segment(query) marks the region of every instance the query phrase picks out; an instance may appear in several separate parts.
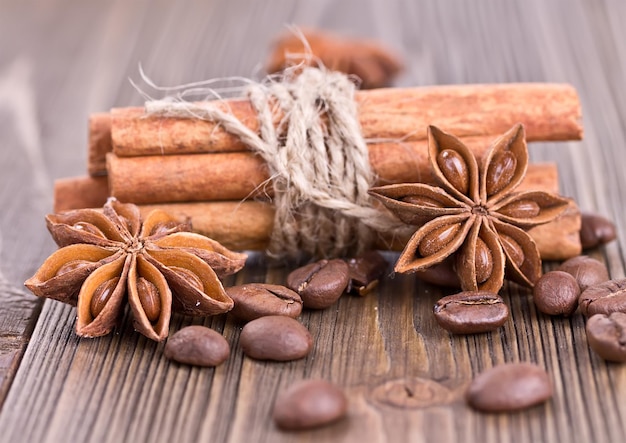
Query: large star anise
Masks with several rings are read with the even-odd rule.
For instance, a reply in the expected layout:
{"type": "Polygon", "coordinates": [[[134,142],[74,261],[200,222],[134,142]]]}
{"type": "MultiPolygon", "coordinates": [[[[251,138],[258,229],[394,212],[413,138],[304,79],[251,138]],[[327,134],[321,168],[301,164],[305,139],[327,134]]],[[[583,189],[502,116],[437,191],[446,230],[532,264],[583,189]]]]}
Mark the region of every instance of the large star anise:
{"type": "Polygon", "coordinates": [[[395,265],[396,272],[410,272],[421,271],[452,257],[463,290],[488,290],[496,292],[502,287],[506,270],[507,277],[523,285],[532,286],[541,275],[541,260],[536,245],[525,229],[553,220],[564,211],[568,203],[567,199],[541,191],[513,192],[524,178],[528,164],[528,155],[523,125],[518,124],[494,142],[479,165],[474,155],[459,139],[433,126],[428,129],[429,158],[434,175],[440,183],[440,187],[416,183],[391,185],[373,188],[369,191],[405,223],[420,226],[408,242],[395,265]]]}
{"type": "Polygon", "coordinates": [[[92,337],[105,335],[112,330],[124,310],[126,299],[130,305],[135,329],[150,339],[160,341],[167,337],[172,308],[183,314],[205,316],[228,312],[233,306],[233,300],[226,294],[218,277],[236,272],[245,264],[246,255],[230,251],[217,242],[201,235],[189,232],[190,226],[161,210],[152,211],[142,223],[138,207],[109,199],[102,210],[86,209],[48,215],[46,220],[49,231],[60,248],[45,261],[33,277],[24,283],[35,295],[54,299],[77,306],[78,316],[76,331],[79,336],[92,337]]]}

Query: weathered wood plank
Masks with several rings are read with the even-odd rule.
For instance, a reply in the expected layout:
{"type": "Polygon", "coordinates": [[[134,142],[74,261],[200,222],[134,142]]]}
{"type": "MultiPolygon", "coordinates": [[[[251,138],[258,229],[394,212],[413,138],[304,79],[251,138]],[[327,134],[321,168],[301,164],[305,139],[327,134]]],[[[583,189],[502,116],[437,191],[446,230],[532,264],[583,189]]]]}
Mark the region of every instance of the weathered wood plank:
{"type": "MultiPolygon", "coordinates": [[[[207,78],[234,75],[250,76],[266,54],[270,39],[290,21],[381,39],[407,54],[407,72],[398,82],[403,85],[511,81],[562,81],[574,83],[583,101],[586,139],[557,150],[533,150],[533,159],[559,162],[562,188],[584,208],[601,211],[615,220],[620,234],[626,232],[626,207],[621,193],[626,181],[620,167],[626,130],[626,92],[621,85],[626,69],[626,5],[621,0],[550,2],[540,0],[471,2],[438,1],[405,2],[352,0],[296,3],[286,1],[254,2],[235,0],[182,6],[162,0],[151,2],[57,0],[45,3],[0,1],[0,60],[0,99],[0,123],[0,230],[2,234],[0,304],[0,441],[314,441],[478,441],[482,442],[591,441],[622,441],[626,436],[625,365],[606,364],[587,348],[583,317],[550,318],[536,311],[528,292],[512,284],[503,291],[513,318],[499,332],[467,337],[451,336],[436,325],[430,309],[442,292],[409,276],[386,278],[374,293],[364,298],[345,296],[331,309],[304,313],[301,318],[315,336],[316,348],[305,360],[287,363],[256,362],[242,355],[237,343],[241,325],[223,316],[204,320],[174,317],[171,332],[194,321],[221,330],[233,346],[230,360],[216,369],[191,368],[164,360],[161,345],[134,334],[129,318],[110,336],[94,340],[78,339],[73,333],[75,310],[54,302],[41,303],[24,294],[20,286],[54,248],[43,227],[42,215],[51,207],[51,178],[84,173],[87,113],[142,102],[126,78],[138,78],[138,62],[158,84],[175,84],[207,78]],[[485,415],[467,409],[462,397],[465,386],[479,371],[504,361],[535,361],[549,369],[556,393],[549,404],[515,414],[485,415]],[[276,393],[298,379],[321,376],[345,387],[351,401],[348,420],[328,428],[302,433],[278,432],[269,417],[276,393]]],[[[255,281],[283,282],[289,269],[268,267],[265,257],[255,254],[246,269],[227,284],[255,281]]],[[[625,237],[593,254],[608,264],[612,277],[624,277],[625,237]]]]}

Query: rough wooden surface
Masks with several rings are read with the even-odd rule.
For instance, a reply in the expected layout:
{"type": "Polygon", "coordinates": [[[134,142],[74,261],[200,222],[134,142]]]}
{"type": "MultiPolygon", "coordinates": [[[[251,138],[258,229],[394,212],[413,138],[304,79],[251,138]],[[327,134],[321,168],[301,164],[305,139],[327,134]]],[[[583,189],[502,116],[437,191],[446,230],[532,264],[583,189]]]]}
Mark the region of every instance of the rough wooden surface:
{"type": "MultiPolygon", "coordinates": [[[[563,193],[576,199],[582,208],[601,212],[616,221],[621,239],[591,254],[607,263],[612,277],[623,277],[626,224],[626,176],[622,169],[626,125],[626,27],[626,4],[623,0],[519,1],[462,1],[320,0],[316,2],[219,0],[209,2],[49,0],[45,2],[0,0],[0,335],[0,441],[142,441],[281,442],[285,441],[438,442],[620,442],[626,440],[626,365],[606,364],[588,349],[581,316],[550,318],[537,312],[527,291],[511,284],[502,291],[512,310],[512,319],[497,333],[466,337],[453,337],[436,326],[430,309],[442,292],[407,275],[386,279],[373,294],[363,298],[345,296],[329,310],[303,313],[302,320],[315,336],[315,351],[304,360],[288,363],[260,363],[244,357],[236,344],[241,326],[224,317],[203,320],[175,317],[170,330],[201,322],[223,332],[234,346],[229,361],[216,369],[199,369],[170,363],[162,357],[162,347],[135,334],[128,320],[111,336],[95,340],[79,340],[74,334],[75,311],[70,307],[29,297],[21,286],[54,248],[42,221],[52,204],[52,179],[85,173],[88,114],[118,106],[139,105],[142,99],[126,79],[138,77],[139,62],[155,83],[168,85],[224,76],[255,76],[273,38],[288,23],[324,27],[334,31],[377,39],[406,55],[407,68],[398,85],[532,81],[571,82],[579,91],[583,105],[585,140],[554,149],[544,144],[531,152],[532,159],[558,162],[563,193]],[[549,404],[511,415],[482,415],[465,407],[462,391],[475,373],[503,361],[534,361],[548,368],[556,393],[549,404]],[[268,418],[276,392],[297,379],[321,376],[344,386],[350,397],[349,419],[325,429],[300,433],[280,433],[268,418]]],[[[256,281],[283,283],[289,267],[273,268],[257,253],[242,272],[226,284],[256,281]]]]}

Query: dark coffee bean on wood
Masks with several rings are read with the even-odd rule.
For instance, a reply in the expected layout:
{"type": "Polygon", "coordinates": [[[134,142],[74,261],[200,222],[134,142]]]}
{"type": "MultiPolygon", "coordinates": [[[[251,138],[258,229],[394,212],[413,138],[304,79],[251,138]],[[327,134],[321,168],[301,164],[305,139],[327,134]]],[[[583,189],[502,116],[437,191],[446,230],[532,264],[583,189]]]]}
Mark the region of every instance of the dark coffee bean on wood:
{"type": "Polygon", "coordinates": [[[251,358],[262,360],[289,361],[303,358],[311,352],[313,342],[311,334],[306,327],[293,318],[282,316],[264,316],[249,322],[242,329],[239,342],[244,353],[251,358]]]}
{"type": "Polygon", "coordinates": [[[389,264],[382,255],[376,251],[370,251],[358,257],[347,260],[350,280],[348,285],[347,292],[357,294],[362,296],[366,295],[377,286],[379,280],[384,274],[389,264]]]}
{"type": "Polygon", "coordinates": [[[294,384],[277,396],[273,411],[273,418],[277,426],[285,430],[304,430],[324,426],[339,420],[346,415],[348,407],[347,399],[341,388],[329,382],[322,380],[304,380],[294,384]]]}
{"type": "Polygon", "coordinates": [[[303,304],[300,296],[295,292],[284,286],[259,283],[248,284],[226,288],[226,292],[234,300],[234,306],[230,313],[235,317],[244,321],[249,321],[261,317],[271,315],[282,315],[294,318],[298,317],[301,313],[303,304]]]}
{"type": "Polygon", "coordinates": [[[535,284],[533,291],[533,300],[539,311],[549,315],[562,315],[569,316],[576,310],[581,291],[577,281],[571,274],[561,271],[551,271],[544,274],[535,284]]]}
{"type": "Polygon", "coordinates": [[[601,262],[588,256],[577,256],[565,261],[557,270],[563,271],[568,273],[575,277],[582,291],[591,286],[609,280],[609,275],[606,266],[601,262]]]}
{"type": "Polygon", "coordinates": [[[440,326],[449,331],[456,334],[468,334],[488,332],[496,329],[504,324],[509,315],[509,310],[503,299],[496,294],[484,291],[468,291],[444,297],[437,302],[434,307],[435,318],[440,326]]]}
{"type": "Polygon", "coordinates": [[[164,349],[164,354],[167,358],[181,363],[199,366],[216,366],[222,363],[229,357],[230,351],[229,345],[225,338],[217,332],[204,326],[195,325],[183,328],[172,335],[168,340],[164,349]]]}
{"type": "Polygon", "coordinates": [[[611,241],[617,237],[615,224],[608,219],[598,214],[592,213],[581,213],[581,224],[580,237],[582,248],[585,249],[593,248],[611,241]]]}
{"type": "Polygon", "coordinates": [[[544,369],[534,364],[526,363],[510,363],[497,366],[487,370],[478,375],[471,383],[466,394],[466,399],[469,405],[478,410],[488,412],[507,412],[526,408],[547,401],[552,395],[552,387],[548,375],[544,369]]]}
{"type": "Polygon", "coordinates": [[[609,361],[626,362],[626,313],[622,312],[614,312],[609,315],[599,314],[594,315],[588,319],[586,326],[587,337],[590,347],[602,358],[609,361]]]}
{"type": "Polygon", "coordinates": [[[298,293],[302,298],[304,307],[316,309],[323,309],[329,307],[337,301],[347,287],[349,280],[349,271],[348,266],[343,260],[337,259],[331,260],[323,260],[304,266],[293,271],[287,276],[287,286],[298,293]]]}
{"type": "Polygon", "coordinates": [[[607,281],[588,288],[581,293],[579,300],[579,307],[582,314],[588,317],[597,314],[602,314],[609,315],[614,312],[626,312],[626,279],[620,279],[607,281]]]}
{"type": "Polygon", "coordinates": [[[460,288],[461,286],[459,277],[457,272],[455,271],[453,261],[449,258],[442,262],[429,267],[426,269],[416,272],[415,275],[421,280],[438,286],[442,286],[452,288],[460,288]]]}

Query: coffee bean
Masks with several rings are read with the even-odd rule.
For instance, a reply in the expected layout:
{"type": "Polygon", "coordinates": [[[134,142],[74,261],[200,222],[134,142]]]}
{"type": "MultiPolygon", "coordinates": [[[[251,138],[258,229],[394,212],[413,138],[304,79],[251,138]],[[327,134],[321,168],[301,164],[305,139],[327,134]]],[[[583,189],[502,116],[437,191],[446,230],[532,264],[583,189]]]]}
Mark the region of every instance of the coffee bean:
{"type": "Polygon", "coordinates": [[[557,270],[566,272],[575,277],[582,291],[591,286],[609,280],[609,275],[606,266],[601,262],[588,256],[577,256],[565,261],[557,270]]]}
{"type": "Polygon", "coordinates": [[[608,219],[598,214],[592,213],[581,213],[581,222],[580,239],[583,249],[593,248],[611,241],[615,239],[617,235],[615,225],[608,219]]]}
{"type": "Polygon", "coordinates": [[[282,315],[294,318],[298,317],[301,313],[303,304],[300,296],[295,292],[283,286],[277,285],[258,283],[252,283],[248,284],[226,288],[226,293],[234,300],[234,306],[230,313],[237,318],[244,321],[249,321],[261,317],[271,315],[282,315]]]}
{"type": "Polygon", "coordinates": [[[323,260],[304,266],[293,271],[287,276],[287,287],[297,292],[302,298],[304,307],[315,309],[322,309],[330,306],[337,301],[347,287],[349,280],[349,274],[348,265],[343,261],[339,259],[323,260]]]}
{"type": "Polygon", "coordinates": [[[243,327],[240,337],[240,344],[244,353],[251,358],[262,360],[289,361],[302,358],[309,354],[312,348],[312,336],[306,327],[293,318],[282,316],[264,316],[251,321],[243,327]]]}
{"type": "Polygon", "coordinates": [[[587,337],[590,347],[602,358],[606,360],[620,362],[626,362],[626,313],[622,312],[614,312],[609,315],[599,314],[594,315],[588,319],[586,326],[587,337]]]}
{"type": "Polygon", "coordinates": [[[347,260],[350,280],[346,292],[353,293],[363,296],[369,293],[377,285],[379,280],[383,275],[388,267],[388,263],[382,255],[375,251],[370,251],[360,256],[347,260]]]}
{"type": "Polygon", "coordinates": [[[535,284],[533,291],[533,300],[539,311],[551,315],[562,315],[569,316],[576,310],[581,291],[578,283],[574,277],[570,274],[562,271],[552,271],[544,274],[535,284]]]}
{"type": "Polygon", "coordinates": [[[453,261],[449,258],[442,262],[431,266],[426,269],[418,271],[415,274],[420,280],[437,286],[441,286],[453,288],[460,288],[460,280],[458,274],[454,268],[453,261]]]}
{"type": "Polygon", "coordinates": [[[496,294],[485,291],[468,291],[444,297],[437,302],[434,307],[435,318],[440,326],[449,331],[456,334],[471,334],[492,331],[503,325],[509,316],[509,310],[503,299],[496,294]]]}
{"type": "Polygon", "coordinates": [[[339,387],[329,382],[322,380],[304,380],[294,384],[277,396],[273,411],[273,418],[277,426],[286,430],[301,430],[324,426],[337,421],[346,415],[348,407],[347,397],[339,387]]]}
{"type": "Polygon", "coordinates": [[[469,405],[478,410],[486,412],[504,412],[522,409],[544,402],[552,396],[552,388],[548,375],[544,369],[534,364],[526,363],[510,363],[497,366],[487,370],[478,375],[471,383],[466,394],[466,399],[469,405]]]}
{"type": "Polygon", "coordinates": [[[193,325],[181,329],[172,335],[168,340],[164,349],[164,354],[167,358],[181,363],[199,366],[216,366],[224,362],[228,357],[230,353],[230,348],[228,343],[222,335],[211,329],[203,326],[193,325]]]}
{"type": "Polygon", "coordinates": [[[585,316],[589,317],[596,314],[602,314],[609,315],[614,312],[626,312],[626,279],[612,280],[601,283],[591,287],[582,292],[579,299],[579,304],[580,310],[585,316]]]}

